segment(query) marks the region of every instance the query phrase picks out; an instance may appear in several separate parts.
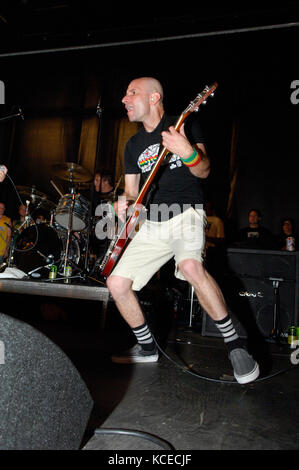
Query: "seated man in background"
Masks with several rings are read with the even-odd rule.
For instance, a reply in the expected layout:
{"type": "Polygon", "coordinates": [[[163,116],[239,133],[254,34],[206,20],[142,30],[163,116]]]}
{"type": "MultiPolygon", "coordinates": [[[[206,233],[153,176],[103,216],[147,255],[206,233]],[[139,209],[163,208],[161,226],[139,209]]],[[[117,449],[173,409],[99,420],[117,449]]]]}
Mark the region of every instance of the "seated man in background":
{"type": "Polygon", "coordinates": [[[248,226],[243,228],[238,231],[235,241],[233,245],[241,248],[256,249],[277,249],[277,244],[274,237],[270,231],[266,228],[261,225],[261,212],[257,209],[251,209],[248,213],[248,226]]]}

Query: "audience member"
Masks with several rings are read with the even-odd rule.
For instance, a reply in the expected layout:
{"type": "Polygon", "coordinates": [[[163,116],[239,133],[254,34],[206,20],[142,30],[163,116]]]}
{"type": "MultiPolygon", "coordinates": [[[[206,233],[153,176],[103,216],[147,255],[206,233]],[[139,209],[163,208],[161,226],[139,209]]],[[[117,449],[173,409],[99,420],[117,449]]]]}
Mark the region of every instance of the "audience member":
{"type": "Polygon", "coordinates": [[[18,216],[13,222],[13,227],[15,231],[21,232],[25,227],[26,229],[26,206],[22,204],[22,205],[19,206],[18,211],[18,216]]]}
{"type": "Polygon", "coordinates": [[[9,251],[10,244],[12,231],[11,228],[11,219],[5,215],[5,204],[2,202],[0,202],[0,263],[1,263],[7,258],[9,251]]]}
{"type": "Polygon", "coordinates": [[[94,179],[94,184],[93,207],[93,214],[98,204],[100,204],[104,201],[114,201],[120,193],[120,190],[115,190],[114,178],[111,172],[98,170],[95,174],[94,179]]]}
{"type": "Polygon", "coordinates": [[[261,212],[257,209],[251,209],[248,213],[248,226],[243,228],[238,231],[235,241],[233,245],[241,248],[256,249],[277,249],[277,244],[275,238],[269,230],[261,225],[261,212]]]}
{"type": "Polygon", "coordinates": [[[296,242],[298,239],[298,235],[297,233],[296,235],[294,222],[292,218],[287,217],[282,220],[281,227],[281,231],[277,238],[278,247],[280,250],[295,251],[296,251],[296,242]]]}
{"type": "Polygon", "coordinates": [[[112,173],[107,171],[97,170],[94,177],[94,189],[92,205],[92,212],[94,217],[94,221],[92,233],[90,237],[89,244],[90,252],[92,257],[100,258],[104,255],[108,248],[110,240],[114,234],[113,225],[110,221],[115,220],[115,215],[112,204],[122,192],[119,188],[115,188],[114,180],[112,173]]]}

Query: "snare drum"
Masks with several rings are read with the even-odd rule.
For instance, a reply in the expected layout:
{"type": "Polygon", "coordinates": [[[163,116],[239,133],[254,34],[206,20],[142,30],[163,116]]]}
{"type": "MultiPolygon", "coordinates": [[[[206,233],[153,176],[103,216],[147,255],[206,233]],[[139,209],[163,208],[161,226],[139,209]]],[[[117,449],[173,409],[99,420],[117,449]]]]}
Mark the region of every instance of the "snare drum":
{"type": "MultiPolygon", "coordinates": [[[[72,223],[72,230],[77,232],[85,229],[88,223],[89,209],[90,205],[88,200],[80,194],[76,194],[74,203],[72,223]]],[[[66,194],[60,199],[54,214],[55,220],[62,228],[68,229],[69,225],[69,217],[71,208],[72,198],[73,194],[66,194]]]]}
{"type": "MultiPolygon", "coordinates": [[[[22,231],[15,240],[13,258],[15,266],[29,275],[35,269],[51,263],[58,265],[58,269],[63,265],[66,246],[67,236],[67,232],[62,229],[58,229],[46,224],[35,224],[22,231]]],[[[73,236],[69,248],[68,259],[78,264],[80,260],[80,249],[78,241],[73,236]]]]}

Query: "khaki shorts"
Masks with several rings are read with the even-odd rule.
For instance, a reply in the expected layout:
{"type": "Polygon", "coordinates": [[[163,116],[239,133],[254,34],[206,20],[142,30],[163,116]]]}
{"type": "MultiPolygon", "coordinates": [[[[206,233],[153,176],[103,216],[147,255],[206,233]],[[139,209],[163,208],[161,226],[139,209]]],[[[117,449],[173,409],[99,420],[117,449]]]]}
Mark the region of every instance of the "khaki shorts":
{"type": "Polygon", "coordinates": [[[205,243],[205,212],[201,209],[195,209],[191,207],[182,213],[164,222],[155,222],[146,220],[130,242],[116,266],[111,274],[133,280],[132,289],[138,291],[143,288],[157,271],[174,256],[176,268],[175,269],[175,276],[180,279],[185,280],[178,268],[178,264],[183,260],[188,259],[195,259],[202,262],[205,243]]]}

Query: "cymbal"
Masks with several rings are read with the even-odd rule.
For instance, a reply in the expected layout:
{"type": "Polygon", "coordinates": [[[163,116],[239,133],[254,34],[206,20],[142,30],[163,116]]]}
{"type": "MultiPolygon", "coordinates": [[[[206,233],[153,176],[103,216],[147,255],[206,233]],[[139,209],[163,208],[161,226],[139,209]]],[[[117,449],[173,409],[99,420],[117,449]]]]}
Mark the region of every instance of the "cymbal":
{"type": "Polygon", "coordinates": [[[32,202],[43,200],[47,198],[46,194],[43,193],[37,190],[35,186],[30,187],[22,186],[16,186],[18,190],[19,193],[24,196],[32,202]]]}
{"type": "MultiPolygon", "coordinates": [[[[31,204],[36,205],[37,205],[42,208],[50,210],[54,209],[55,205],[52,201],[48,200],[47,195],[37,190],[35,186],[30,187],[22,186],[16,186],[18,191],[20,195],[29,200],[31,204]]],[[[25,200],[24,203],[26,202],[25,200]]]]}
{"type": "Polygon", "coordinates": [[[75,183],[80,183],[87,182],[92,180],[92,176],[88,170],[77,164],[72,162],[64,162],[62,163],[57,163],[52,165],[52,171],[58,178],[75,183]]]}

